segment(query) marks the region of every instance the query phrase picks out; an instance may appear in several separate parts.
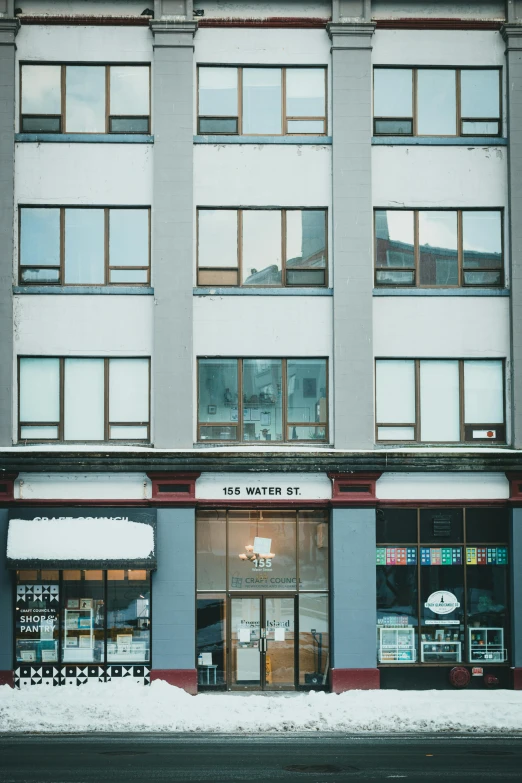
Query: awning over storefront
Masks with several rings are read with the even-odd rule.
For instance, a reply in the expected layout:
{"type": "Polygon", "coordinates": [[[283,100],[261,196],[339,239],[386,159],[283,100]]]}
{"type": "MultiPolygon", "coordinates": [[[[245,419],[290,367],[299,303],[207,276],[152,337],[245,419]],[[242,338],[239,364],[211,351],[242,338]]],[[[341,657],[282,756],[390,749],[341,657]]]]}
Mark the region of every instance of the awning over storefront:
{"type": "Polygon", "coordinates": [[[84,569],[139,568],[155,569],[156,565],[155,542],[155,525],[145,522],[135,522],[125,517],[36,517],[32,519],[10,519],[7,540],[7,563],[9,568],[80,568],[84,569]]]}

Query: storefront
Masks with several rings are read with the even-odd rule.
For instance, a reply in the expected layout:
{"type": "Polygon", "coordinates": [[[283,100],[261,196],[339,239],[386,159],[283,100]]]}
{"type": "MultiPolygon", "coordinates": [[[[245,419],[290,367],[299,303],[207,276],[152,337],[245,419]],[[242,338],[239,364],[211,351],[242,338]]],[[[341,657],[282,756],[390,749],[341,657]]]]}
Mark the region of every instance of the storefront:
{"type": "Polygon", "coordinates": [[[518,609],[522,602],[522,476],[495,472],[282,472],[215,472],[179,472],[46,475],[25,473],[0,509],[0,540],[6,554],[0,562],[0,680],[21,687],[36,685],[75,685],[127,676],[145,684],[159,678],[190,692],[327,690],[338,692],[356,688],[522,687],[522,623],[518,609]]]}

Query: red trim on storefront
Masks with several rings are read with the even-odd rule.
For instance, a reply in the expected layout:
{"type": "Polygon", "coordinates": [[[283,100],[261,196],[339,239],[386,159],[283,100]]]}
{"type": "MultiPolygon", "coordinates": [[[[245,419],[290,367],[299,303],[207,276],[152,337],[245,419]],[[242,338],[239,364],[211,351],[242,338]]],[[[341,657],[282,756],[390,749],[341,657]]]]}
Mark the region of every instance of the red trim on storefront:
{"type": "Polygon", "coordinates": [[[35,25],[54,26],[58,25],[67,26],[143,26],[148,27],[152,16],[124,16],[120,17],[114,16],[90,16],[86,15],[80,16],[75,16],[59,15],[55,16],[39,15],[31,15],[18,15],[17,17],[22,25],[35,25]]]}
{"type": "Polygon", "coordinates": [[[513,690],[522,690],[522,668],[513,668],[513,690]]]}
{"type": "Polygon", "coordinates": [[[332,505],[360,505],[361,503],[365,505],[375,505],[376,501],[376,483],[382,474],[381,472],[370,472],[366,473],[327,473],[332,482],[332,505]]]}
{"type": "Polygon", "coordinates": [[[152,501],[156,504],[160,504],[167,503],[171,504],[188,503],[194,504],[196,491],[196,481],[202,473],[199,472],[147,472],[147,475],[151,481],[152,485],[152,501]]]}
{"type": "Polygon", "coordinates": [[[158,680],[163,680],[169,684],[180,688],[192,695],[197,695],[197,669],[183,670],[166,669],[156,670],[152,669],[150,676],[151,681],[158,680]]]}
{"type": "Polygon", "coordinates": [[[380,497],[377,501],[377,507],[387,506],[385,507],[395,506],[407,508],[442,507],[450,508],[455,507],[471,507],[480,506],[489,507],[494,506],[503,507],[507,507],[512,505],[509,499],[437,499],[433,500],[427,499],[394,499],[388,500],[380,497]]]}
{"type": "Polygon", "coordinates": [[[9,670],[0,671],[0,686],[7,685],[14,689],[14,672],[9,670]]]}
{"type": "Polygon", "coordinates": [[[444,18],[398,18],[396,19],[387,19],[373,20],[378,29],[435,30],[487,30],[498,31],[506,22],[502,20],[483,20],[444,18]]]}
{"type": "Polygon", "coordinates": [[[331,670],[331,689],[333,693],[341,693],[350,690],[361,690],[380,689],[380,671],[376,668],[335,669],[335,668],[331,670]]]}
{"type": "Polygon", "coordinates": [[[195,503],[196,507],[225,508],[253,509],[264,508],[282,509],[287,508],[322,508],[331,506],[331,499],[322,499],[308,500],[304,499],[288,500],[279,499],[275,498],[268,500],[254,500],[253,498],[237,500],[222,498],[224,499],[197,499],[195,503]]]}
{"type": "Polygon", "coordinates": [[[14,472],[10,473],[5,473],[0,475],[0,502],[5,501],[9,502],[14,500],[14,482],[18,476],[18,472],[14,472]]]}
{"type": "Polygon", "coordinates": [[[198,27],[215,28],[294,28],[301,29],[305,28],[324,29],[331,19],[312,17],[269,17],[262,19],[228,18],[204,18],[197,17],[198,27]]]}
{"type": "Polygon", "coordinates": [[[510,500],[514,502],[522,502],[522,472],[513,472],[507,471],[505,474],[509,482],[510,486],[510,500]]]}

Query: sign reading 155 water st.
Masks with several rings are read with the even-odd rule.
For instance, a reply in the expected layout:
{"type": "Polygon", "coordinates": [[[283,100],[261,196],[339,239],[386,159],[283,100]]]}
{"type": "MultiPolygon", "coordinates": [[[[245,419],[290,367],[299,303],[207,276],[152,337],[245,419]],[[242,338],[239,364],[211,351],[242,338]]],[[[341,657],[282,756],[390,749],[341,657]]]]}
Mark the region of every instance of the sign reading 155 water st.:
{"type": "Polygon", "coordinates": [[[262,499],[271,500],[278,499],[283,500],[302,499],[306,500],[323,499],[330,499],[332,494],[331,483],[327,476],[323,474],[273,473],[268,474],[226,473],[217,474],[203,473],[196,483],[196,497],[200,499],[219,499],[228,498],[236,500],[258,500],[262,499]]]}

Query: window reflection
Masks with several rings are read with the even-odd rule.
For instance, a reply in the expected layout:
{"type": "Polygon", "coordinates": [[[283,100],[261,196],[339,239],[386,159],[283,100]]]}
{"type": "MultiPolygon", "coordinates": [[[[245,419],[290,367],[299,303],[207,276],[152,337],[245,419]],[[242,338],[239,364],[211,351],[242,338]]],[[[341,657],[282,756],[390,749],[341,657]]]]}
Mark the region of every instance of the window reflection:
{"type": "Polygon", "coordinates": [[[464,283],[468,284],[481,285],[500,285],[502,281],[503,256],[502,251],[502,217],[500,211],[463,211],[462,218],[464,283]]]}
{"type": "Polygon", "coordinates": [[[149,263],[149,211],[145,209],[113,209],[109,209],[109,258],[111,267],[148,267],[149,263]]]}
{"type": "Polygon", "coordinates": [[[143,115],[149,117],[149,66],[119,66],[111,65],[110,70],[110,115],[143,115]]]}
{"type": "Polygon", "coordinates": [[[286,210],[286,266],[287,284],[316,285],[324,285],[326,281],[324,270],[326,266],[326,214],[324,210],[286,210]]]}
{"type": "Polygon", "coordinates": [[[200,595],[197,600],[197,653],[198,685],[209,688],[224,686],[226,681],[226,605],[225,596],[213,595],[200,595]]]}
{"type": "Polygon", "coordinates": [[[91,663],[95,662],[99,663],[104,661],[105,645],[104,639],[105,609],[103,572],[99,570],[63,570],[62,595],[62,658],[64,662],[91,663]]]}
{"type": "Polygon", "coordinates": [[[452,211],[419,211],[419,276],[421,285],[439,285],[454,286],[458,285],[457,218],[457,213],[452,211]]]}
{"type": "Polygon", "coordinates": [[[95,284],[102,285],[105,281],[105,244],[104,239],[105,227],[103,210],[95,209],[65,209],[65,284],[95,284]]]}
{"type": "Polygon", "coordinates": [[[310,686],[326,686],[329,669],[329,635],[328,612],[328,596],[319,594],[300,594],[299,599],[299,684],[310,686]]]}
{"type": "Polygon", "coordinates": [[[417,131],[419,135],[456,135],[456,74],[455,70],[419,69],[417,73],[418,92],[417,97],[417,131]]]}
{"type": "Polygon", "coordinates": [[[273,68],[243,68],[243,134],[282,134],[282,74],[281,69],[273,68]]]}
{"type": "Polygon", "coordinates": [[[56,208],[20,208],[20,265],[37,267],[44,266],[60,267],[60,210],[56,208]]]}
{"type": "Polygon", "coordinates": [[[228,547],[229,589],[234,590],[297,591],[296,564],[296,513],[277,511],[229,511],[228,547]]]}
{"type": "Polygon", "coordinates": [[[238,210],[198,210],[198,284],[203,285],[238,285],[238,210]]]}
{"type": "MultiPolygon", "coordinates": [[[[325,96],[325,71],[321,69],[295,68],[287,68],[286,73],[286,113],[288,117],[320,117],[324,116],[325,96]]],[[[322,126],[320,132],[323,132],[322,126]]]]}
{"type": "Polygon", "coordinates": [[[44,65],[32,66],[24,65],[21,70],[22,96],[22,113],[37,115],[61,115],[61,65],[44,65]]]}
{"type": "Polygon", "coordinates": [[[482,70],[467,69],[461,71],[461,117],[466,118],[497,118],[499,112],[500,86],[499,73],[498,69],[482,70]]]}
{"type": "Polygon", "coordinates": [[[244,210],[242,214],[243,254],[243,285],[281,285],[282,248],[281,241],[281,212],[277,210],[244,210]]]}
{"type": "Polygon", "coordinates": [[[199,422],[215,425],[211,427],[200,427],[200,439],[230,439],[235,440],[237,436],[237,424],[239,415],[238,382],[238,364],[236,359],[208,359],[199,361],[199,422]],[[233,426],[228,426],[231,422],[234,422],[233,426]]]}
{"type": "Polygon", "coordinates": [[[218,510],[202,511],[198,512],[196,531],[197,549],[197,590],[226,590],[226,512],[218,510]]]}
{"type": "Polygon", "coordinates": [[[409,135],[413,133],[413,71],[409,69],[393,69],[379,68],[374,70],[374,130],[376,134],[409,135]]]}
{"type": "Polygon", "coordinates": [[[105,105],[105,66],[68,66],[66,70],[66,132],[75,132],[106,133],[105,105]]]}
{"type": "Polygon", "coordinates": [[[328,517],[325,511],[300,511],[298,516],[299,534],[299,586],[301,590],[328,590],[328,560],[329,542],[328,517]]]}
{"type": "Polygon", "coordinates": [[[406,285],[412,285],[415,281],[414,228],[414,211],[400,210],[376,210],[375,215],[376,265],[377,269],[376,276],[376,283],[392,283],[406,285]]]}

